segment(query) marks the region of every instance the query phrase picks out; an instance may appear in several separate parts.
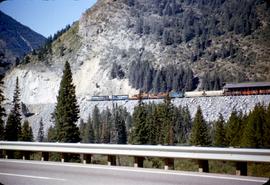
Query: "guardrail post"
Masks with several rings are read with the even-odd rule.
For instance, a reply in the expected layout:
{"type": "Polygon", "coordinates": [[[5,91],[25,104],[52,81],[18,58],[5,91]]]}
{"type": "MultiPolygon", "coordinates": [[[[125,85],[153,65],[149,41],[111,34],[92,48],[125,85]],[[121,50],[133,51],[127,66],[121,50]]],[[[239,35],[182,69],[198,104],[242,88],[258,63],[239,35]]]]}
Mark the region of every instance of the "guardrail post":
{"type": "Polygon", "coordinates": [[[80,157],[83,164],[90,163],[91,163],[91,159],[92,155],[90,154],[80,154],[80,157]]]}
{"type": "Polygon", "coordinates": [[[174,159],[172,158],[165,158],[164,160],[165,164],[164,169],[167,170],[173,170],[174,168],[174,159]]]}
{"type": "Polygon", "coordinates": [[[30,152],[28,151],[24,151],[23,154],[23,160],[30,160],[30,152]]]}
{"type": "Polygon", "coordinates": [[[42,156],[41,161],[48,161],[49,159],[49,152],[42,152],[42,156]]]}
{"type": "Polygon", "coordinates": [[[241,176],[239,175],[246,176],[247,176],[247,162],[237,162],[236,165],[236,175],[238,175],[241,176]]]}
{"type": "Polygon", "coordinates": [[[209,172],[209,169],[208,160],[198,160],[199,168],[199,172],[209,172]]]}
{"type": "Polygon", "coordinates": [[[138,156],[134,157],[134,167],[139,167],[143,168],[143,165],[144,157],[136,157],[138,156]]]}
{"type": "Polygon", "coordinates": [[[110,155],[108,155],[108,165],[110,166],[113,165],[111,166],[116,166],[116,156],[110,155]]]}

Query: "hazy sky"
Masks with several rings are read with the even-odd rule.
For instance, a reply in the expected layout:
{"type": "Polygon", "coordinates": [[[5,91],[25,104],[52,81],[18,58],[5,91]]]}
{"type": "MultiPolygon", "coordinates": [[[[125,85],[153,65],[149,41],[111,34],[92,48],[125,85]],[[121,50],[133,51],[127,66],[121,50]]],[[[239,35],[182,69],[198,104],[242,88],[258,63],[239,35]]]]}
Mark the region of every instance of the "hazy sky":
{"type": "Polygon", "coordinates": [[[0,10],[7,14],[19,22],[29,27],[33,30],[41,34],[46,37],[53,34],[57,31],[63,28],[68,24],[72,24],[74,21],[78,20],[84,11],[92,6],[97,0],[8,0],[0,3],[0,10]]]}

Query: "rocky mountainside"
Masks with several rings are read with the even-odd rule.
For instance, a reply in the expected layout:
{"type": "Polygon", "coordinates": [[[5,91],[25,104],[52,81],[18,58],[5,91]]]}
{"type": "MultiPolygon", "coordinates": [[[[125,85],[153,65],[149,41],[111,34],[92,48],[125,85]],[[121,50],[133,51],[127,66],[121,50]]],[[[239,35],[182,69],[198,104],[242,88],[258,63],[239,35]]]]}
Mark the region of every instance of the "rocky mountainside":
{"type": "Polygon", "coordinates": [[[0,73],[2,74],[8,68],[12,65],[13,65],[17,62],[18,63],[20,58],[26,54],[40,47],[45,43],[46,39],[46,38],[27,27],[18,22],[9,16],[0,11],[0,61],[1,59],[0,68],[0,73]]]}
{"type": "MultiPolygon", "coordinates": [[[[84,105],[90,100],[91,95],[132,94],[138,93],[139,89],[150,92],[158,92],[170,90],[192,90],[197,88],[212,89],[219,89],[225,81],[263,81],[270,80],[270,47],[269,43],[270,35],[270,6],[263,0],[150,0],[99,0],[95,5],[84,13],[80,19],[69,28],[49,41],[39,52],[30,54],[23,59],[22,63],[8,73],[5,78],[5,91],[7,102],[11,100],[15,85],[15,80],[18,76],[21,89],[21,99],[24,104],[33,107],[41,107],[46,104],[51,106],[55,103],[65,61],[69,61],[72,68],[78,101],[81,106],[81,115],[91,112],[84,105]]],[[[42,114],[48,122],[53,107],[45,110],[32,109],[38,119],[42,114]]]]}

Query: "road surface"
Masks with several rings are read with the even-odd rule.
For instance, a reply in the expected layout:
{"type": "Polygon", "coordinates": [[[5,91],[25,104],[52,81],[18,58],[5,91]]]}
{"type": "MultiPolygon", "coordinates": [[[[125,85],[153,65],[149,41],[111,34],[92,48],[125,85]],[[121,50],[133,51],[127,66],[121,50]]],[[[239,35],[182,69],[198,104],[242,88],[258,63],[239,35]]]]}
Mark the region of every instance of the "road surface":
{"type": "Polygon", "coordinates": [[[18,160],[10,160],[0,159],[0,184],[7,185],[260,185],[264,184],[267,180],[266,178],[246,177],[241,177],[229,175],[210,174],[191,172],[168,171],[156,169],[148,169],[124,167],[117,167],[97,165],[89,165],[69,163],[51,162],[28,161],[18,160]]]}

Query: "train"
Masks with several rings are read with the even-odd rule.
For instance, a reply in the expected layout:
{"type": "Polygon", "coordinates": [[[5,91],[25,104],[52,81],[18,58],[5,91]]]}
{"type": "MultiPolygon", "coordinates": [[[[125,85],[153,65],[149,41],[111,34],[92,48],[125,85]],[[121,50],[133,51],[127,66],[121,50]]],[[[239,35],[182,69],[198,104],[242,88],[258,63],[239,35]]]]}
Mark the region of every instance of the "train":
{"type": "Polygon", "coordinates": [[[140,95],[142,99],[164,99],[168,94],[171,99],[177,98],[181,98],[206,97],[224,96],[257,95],[261,95],[270,94],[270,82],[255,82],[253,83],[228,83],[224,86],[222,90],[208,91],[196,91],[178,92],[174,92],[174,91],[167,93],[144,93],[132,95],[122,95],[100,96],[93,96],[91,97],[91,101],[109,101],[138,100],[140,95]]]}

